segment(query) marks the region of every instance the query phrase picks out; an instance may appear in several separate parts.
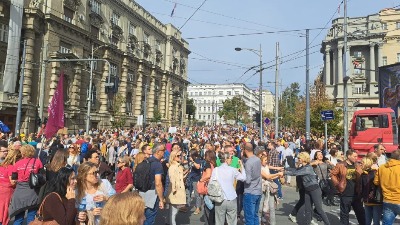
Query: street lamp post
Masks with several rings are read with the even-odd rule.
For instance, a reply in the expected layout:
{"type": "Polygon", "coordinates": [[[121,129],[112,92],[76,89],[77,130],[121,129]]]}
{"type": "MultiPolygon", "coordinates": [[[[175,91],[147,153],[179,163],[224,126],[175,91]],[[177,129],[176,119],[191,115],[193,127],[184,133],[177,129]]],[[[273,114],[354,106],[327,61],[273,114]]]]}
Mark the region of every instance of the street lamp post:
{"type": "Polygon", "coordinates": [[[235,48],[236,51],[247,50],[252,52],[259,56],[259,72],[260,76],[259,93],[259,103],[260,121],[259,120],[260,125],[259,129],[260,135],[260,140],[264,139],[263,138],[263,122],[262,103],[262,54],[261,43],[260,46],[259,50],[246,48],[238,48],[240,47],[235,48]]]}
{"type": "Polygon", "coordinates": [[[86,130],[87,134],[89,134],[90,124],[90,118],[91,108],[92,98],[93,78],[94,56],[95,51],[96,51],[102,47],[106,46],[108,45],[101,45],[94,49],[94,47],[92,43],[90,62],[90,76],[88,92],[87,102],[87,106],[86,125],[86,130]]]}

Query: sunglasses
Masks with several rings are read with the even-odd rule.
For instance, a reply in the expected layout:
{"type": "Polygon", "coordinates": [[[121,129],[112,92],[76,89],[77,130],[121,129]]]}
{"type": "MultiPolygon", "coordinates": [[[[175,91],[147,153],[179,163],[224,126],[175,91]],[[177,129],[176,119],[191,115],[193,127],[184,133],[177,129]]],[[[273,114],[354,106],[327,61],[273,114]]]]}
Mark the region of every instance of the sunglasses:
{"type": "Polygon", "coordinates": [[[91,172],[88,174],[93,175],[98,175],[99,173],[98,169],[97,171],[91,172]]]}

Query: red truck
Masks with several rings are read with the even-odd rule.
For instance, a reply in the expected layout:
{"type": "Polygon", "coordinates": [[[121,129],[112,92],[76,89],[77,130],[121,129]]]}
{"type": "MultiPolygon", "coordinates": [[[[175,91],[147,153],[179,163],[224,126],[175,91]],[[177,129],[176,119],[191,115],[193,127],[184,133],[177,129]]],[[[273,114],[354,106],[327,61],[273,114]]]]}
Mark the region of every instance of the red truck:
{"type": "Polygon", "coordinates": [[[399,144],[399,140],[397,120],[394,111],[390,108],[370,108],[372,109],[359,110],[355,112],[351,121],[350,136],[350,148],[356,150],[359,155],[365,155],[369,152],[375,151],[373,145],[380,143],[384,145],[387,153],[390,153],[397,149],[399,144]]]}

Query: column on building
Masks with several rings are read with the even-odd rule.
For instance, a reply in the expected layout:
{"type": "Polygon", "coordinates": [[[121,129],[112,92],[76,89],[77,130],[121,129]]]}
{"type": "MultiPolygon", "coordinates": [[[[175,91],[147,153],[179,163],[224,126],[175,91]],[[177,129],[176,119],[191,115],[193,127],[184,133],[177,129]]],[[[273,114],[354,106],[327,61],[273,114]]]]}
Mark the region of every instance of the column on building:
{"type": "MultiPolygon", "coordinates": [[[[126,100],[128,87],[127,86],[128,79],[129,65],[129,61],[128,56],[124,56],[123,59],[122,68],[121,79],[120,83],[119,92],[121,95],[122,99],[126,100]]],[[[121,106],[121,113],[124,114],[126,113],[126,103],[123,103],[121,106]]]]}
{"type": "Polygon", "coordinates": [[[331,79],[330,71],[331,73],[330,64],[330,47],[326,46],[325,53],[325,84],[327,85],[331,85],[331,82],[330,77],[331,79]]]}
{"type": "Polygon", "coordinates": [[[170,123],[172,123],[173,118],[174,120],[172,112],[173,108],[173,97],[172,92],[173,94],[172,82],[170,78],[168,81],[168,91],[169,89],[168,98],[168,121],[169,119],[170,123]]]}
{"type": "Polygon", "coordinates": [[[335,85],[335,84],[339,83],[338,78],[338,70],[337,72],[338,68],[338,53],[336,48],[333,48],[332,51],[332,70],[333,76],[331,76],[332,78],[331,83],[335,85]]]}
{"type": "MultiPolygon", "coordinates": [[[[104,63],[104,67],[103,72],[101,79],[100,86],[100,105],[99,112],[101,113],[105,113],[108,111],[107,106],[108,95],[106,92],[106,88],[105,84],[109,82],[108,80],[109,76],[109,69],[110,71],[109,65],[108,63],[104,63]]],[[[110,50],[105,50],[103,58],[108,59],[109,51],[110,50]]]]}
{"type": "Polygon", "coordinates": [[[52,62],[51,65],[51,75],[49,89],[49,95],[48,93],[49,98],[48,100],[50,104],[52,97],[53,97],[56,90],[59,78],[60,72],[60,63],[58,62],[52,62]]]}
{"type": "Polygon", "coordinates": [[[32,82],[33,68],[34,58],[35,38],[35,34],[34,30],[30,29],[25,30],[26,50],[25,48],[26,54],[26,60],[24,74],[23,91],[23,95],[27,100],[29,103],[31,100],[31,90],[32,82]]]}
{"type": "Polygon", "coordinates": [[[343,83],[343,47],[342,45],[338,45],[338,78],[337,83],[343,83]]]}
{"type": "Polygon", "coordinates": [[[163,119],[167,118],[166,110],[167,112],[166,105],[166,100],[167,82],[166,76],[165,74],[162,78],[161,85],[161,92],[159,104],[159,109],[163,119]]]}
{"type": "Polygon", "coordinates": [[[154,114],[154,106],[155,96],[155,69],[152,69],[151,73],[149,77],[149,93],[147,101],[147,118],[153,118],[154,114]]]}
{"type": "MultiPolygon", "coordinates": [[[[78,109],[79,109],[80,103],[80,93],[82,82],[81,83],[82,71],[82,63],[78,62],[76,62],[74,68],[74,72],[72,84],[70,99],[71,109],[75,110],[78,109]]],[[[87,102],[84,103],[87,104],[87,102]]]]}
{"type": "Polygon", "coordinates": [[[141,103],[142,105],[142,98],[143,82],[142,84],[143,78],[142,65],[139,65],[139,67],[137,71],[137,82],[136,86],[137,86],[135,94],[136,98],[135,99],[135,115],[138,116],[142,114],[141,103]]]}
{"type": "Polygon", "coordinates": [[[370,73],[369,81],[372,82],[376,82],[377,80],[376,81],[375,71],[376,67],[375,69],[375,43],[371,43],[370,46],[370,62],[369,75],[370,73]]]}

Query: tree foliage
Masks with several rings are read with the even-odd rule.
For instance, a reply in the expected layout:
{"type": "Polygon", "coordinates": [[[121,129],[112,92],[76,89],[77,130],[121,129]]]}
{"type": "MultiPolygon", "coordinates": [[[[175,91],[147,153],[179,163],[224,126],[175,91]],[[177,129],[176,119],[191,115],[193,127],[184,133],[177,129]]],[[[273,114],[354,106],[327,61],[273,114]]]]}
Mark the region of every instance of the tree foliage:
{"type": "Polygon", "coordinates": [[[224,118],[225,121],[229,120],[233,120],[237,123],[239,121],[241,121],[245,123],[251,120],[249,115],[248,112],[249,108],[246,104],[239,96],[236,96],[231,99],[228,99],[223,102],[223,108],[218,113],[219,116],[224,118]]]}
{"type": "Polygon", "coordinates": [[[191,119],[190,115],[192,115],[193,120],[194,119],[196,110],[196,106],[194,104],[194,100],[190,98],[191,99],[187,98],[186,101],[186,114],[188,114],[189,121],[191,119]]]}
{"type": "Polygon", "coordinates": [[[155,123],[161,122],[162,116],[162,115],[158,109],[154,109],[153,114],[153,119],[152,117],[150,121],[152,122],[156,122],[155,123]]]}
{"type": "Polygon", "coordinates": [[[124,97],[119,93],[115,95],[114,96],[114,104],[112,105],[112,109],[111,113],[114,119],[111,123],[113,128],[122,128],[125,126],[126,120],[126,114],[122,112],[121,108],[126,101],[124,97]]]}

